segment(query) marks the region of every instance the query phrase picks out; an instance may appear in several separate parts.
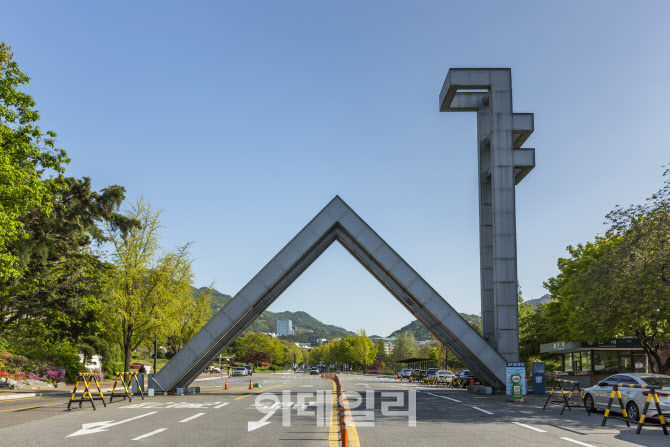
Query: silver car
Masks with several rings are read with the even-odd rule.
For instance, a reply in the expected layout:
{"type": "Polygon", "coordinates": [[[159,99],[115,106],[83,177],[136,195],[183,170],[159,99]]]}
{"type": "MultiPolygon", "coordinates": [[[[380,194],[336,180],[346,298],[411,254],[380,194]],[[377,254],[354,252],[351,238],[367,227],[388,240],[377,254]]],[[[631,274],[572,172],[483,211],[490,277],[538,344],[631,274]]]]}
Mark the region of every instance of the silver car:
{"type": "MultiPolygon", "coordinates": [[[[619,388],[624,406],[629,418],[634,421],[638,421],[641,415],[649,393],[649,389],[633,388],[628,388],[624,385],[657,385],[663,388],[657,391],[661,410],[665,414],[670,412],[670,376],[666,375],[645,373],[624,373],[612,375],[596,385],[584,390],[584,402],[589,411],[593,411],[597,409],[606,410],[611,393],[613,385],[621,383],[625,386],[619,388]]],[[[622,413],[618,401],[615,395],[610,410],[611,412],[622,413]]],[[[658,415],[652,398],[647,413],[647,417],[658,415]]]]}
{"type": "Polygon", "coordinates": [[[232,376],[246,376],[248,375],[248,371],[247,368],[243,367],[238,367],[233,371],[232,376]]]}
{"type": "Polygon", "coordinates": [[[455,376],[453,372],[446,370],[439,370],[435,375],[435,377],[440,378],[445,378],[447,382],[452,382],[455,376]]]}

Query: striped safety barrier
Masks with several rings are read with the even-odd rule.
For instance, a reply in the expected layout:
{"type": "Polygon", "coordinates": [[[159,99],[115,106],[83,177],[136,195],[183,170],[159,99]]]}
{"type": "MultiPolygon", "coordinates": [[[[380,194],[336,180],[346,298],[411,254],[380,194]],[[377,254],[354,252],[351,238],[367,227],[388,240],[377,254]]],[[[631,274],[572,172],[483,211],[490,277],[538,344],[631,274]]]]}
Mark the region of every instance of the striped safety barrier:
{"type": "Polygon", "coordinates": [[[77,389],[80,383],[84,383],[84,391],[81,398],[79,400],[79,408],[81,408],[83,403],[87,401],[91,403],[93,410],[96,410],[94,400],[101,400],[106,408],[103,394],[99,385],[97,373],[80,373],[75,384],[75,386],[70,399],[66,410],[71,411],[71,404],[76,401],[75,397],[77,389]],[[94,381],[98,391],[99,397],[94,397],[89,388],[92,381],[94,381]]]}
{"type": "Polygon", "coordinates": [[[627,384],[620,383],[612,385],[612,389],[606,410],[605,411],[601,426],[605,426],[610,413],[612,403],[615,396],[617,397],[622,414],[628,427],[630,427],[629,417],[625,408],[619,388],[629,388],[648,389],[646,402],[638,423],[636,434],[640,434],[645,420],[652,398],[655,404],[659,421],[665,435],[668,436],[668,429],[660,405],[657,393],[657,391],[663,387],[651,385],[627,384]]]}
{"type": "Polygon", "coordinates": [[[584,407],[586,410],[588,415],[591,416],[588,408],[584,402],[584,397],[580,388],[580,383],[577,381],[573,381],[560,379],[556,379],[542,410],[545,410],[548,403],[557,404],[563,404],[563,407],[560,413],[562,415],[566,407],[571,411],[573,407],[584,407]],[[561,392],[562,396],[562,400],[551,400],[554,390],[555,392],[556,386],[561,392]],[[575,390],[578,392],[582,400],[581,404],[570,401],[575,390]],[[564,390],[562,384],[573,384],[572,389],[567,397],[564,390]]]}

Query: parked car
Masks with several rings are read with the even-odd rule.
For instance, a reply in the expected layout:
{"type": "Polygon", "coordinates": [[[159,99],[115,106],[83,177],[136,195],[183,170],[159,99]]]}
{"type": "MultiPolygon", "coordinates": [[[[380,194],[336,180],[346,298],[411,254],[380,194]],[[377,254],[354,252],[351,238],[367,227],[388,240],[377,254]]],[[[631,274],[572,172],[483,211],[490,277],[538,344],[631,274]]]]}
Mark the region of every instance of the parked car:
{"type": "Polygon", "coordinates": [[[399,377],[408,378],[410,377],[412,373],[412,369],[404,368],[400,370],[400,371],[398,374],[399,377]]]}
{"type": "Polygon", "coordinates": [[[425,377],[429,379],[435,377],[435,375],[439,370],[439,368],[429,368],[426,372],[425,377]]]}
{"type": "Polygon", "coordinates": [[[474,380],[474,384],[477,385],[481,384],[481,382],[474,373],[469,370],[464,370],[459,373],[456,377],[461,388],[466,388],[470,384],[471,380],[474,380]]]}
{"type": "Polygon", "coordinates": [[[250,376],[251,376],[253,372],[253,370],[252,366],[248,365],[244,365],[243,367],[247,369],[249,377],[250,376]]]}
{"type": "Polygon", "coordinates": [[[233,371],[232,376],[248,376],[248,372],[247,368],[243,367],[238,367],[233,371]]]}
{"type": "Polygon", "coordinates": [[[310,371],[310,375],[316,375],[320,374],[319,368],[317,367],[312,367],[310,371]]]}
{"type": "Polygon", "coordinates": [[[440,370],[435,373],[435,377],[440,378],[445,378],[447,382],[453,382],[455,376],[453,372],[446,370],[440,370]]]}
{"type": "MultiPolygon", "coordinates": [[[[613,385],[620,383],[627,385],[657,385],[663,388],[657,392],[662,413],[670,412],[670,376],[666,375],[645,373],[624,373],[613,375],[595,385],[584,390],[584,403],[589,411],[602,410],[606,409],[613,385]]],[[[648,389],[620,387],[619,389],[629,420],[638,421],[641,415],[649,393],[648,389]]],[[[656,416],[658,411],[652,401],[647,412],[647,417],[656,416]]],[[[615,398],[610,409],[611,412],[622,413],[617,399],[615,398]]]]}

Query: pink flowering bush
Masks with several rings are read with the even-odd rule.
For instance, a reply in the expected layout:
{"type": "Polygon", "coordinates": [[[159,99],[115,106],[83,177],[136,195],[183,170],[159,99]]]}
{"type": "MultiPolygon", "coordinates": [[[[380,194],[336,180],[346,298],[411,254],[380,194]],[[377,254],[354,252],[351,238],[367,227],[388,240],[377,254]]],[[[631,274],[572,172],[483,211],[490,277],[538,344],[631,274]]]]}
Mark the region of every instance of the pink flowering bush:
{"type": "Polygon", "coordinates": [[[36,380],[54,383],[59,382],[64,380],[66,372],[64,368],[59,366],[55,366],[43,361],[32,361],[21,355],[15,355],[8,352],[0,353],[0,364],[2,368],[0,371],[0,378],[11,378],[15,380],[36,380]]]}

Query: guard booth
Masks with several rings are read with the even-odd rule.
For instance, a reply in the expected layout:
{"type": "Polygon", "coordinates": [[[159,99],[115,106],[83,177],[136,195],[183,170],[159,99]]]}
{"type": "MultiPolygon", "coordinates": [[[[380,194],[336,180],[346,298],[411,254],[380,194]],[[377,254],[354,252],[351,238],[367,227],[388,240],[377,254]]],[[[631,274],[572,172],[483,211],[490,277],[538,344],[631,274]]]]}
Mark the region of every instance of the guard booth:
{"type": "Polygon", "coordinates": [[[544,354],[559,354],[562,359],[562,366],[559,372],[560,379],[579,381],[581,386],[585,388],[594,385],[613,374],[618,373],[648,372],[648,360],[638,339],[633,337],[625,337],[612,339],[602,343],[574,342],[557,342],[540,345],[540,352],[544,354]]]}

